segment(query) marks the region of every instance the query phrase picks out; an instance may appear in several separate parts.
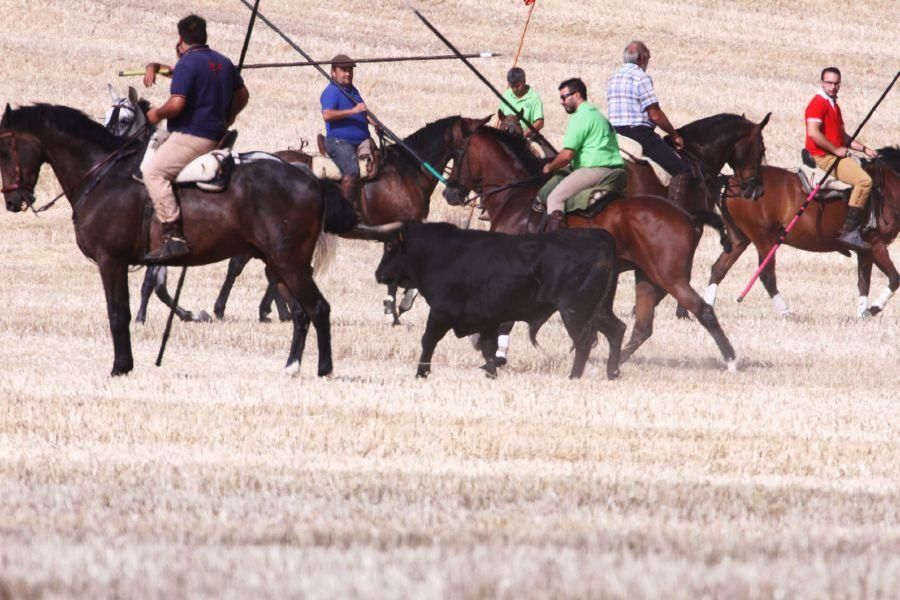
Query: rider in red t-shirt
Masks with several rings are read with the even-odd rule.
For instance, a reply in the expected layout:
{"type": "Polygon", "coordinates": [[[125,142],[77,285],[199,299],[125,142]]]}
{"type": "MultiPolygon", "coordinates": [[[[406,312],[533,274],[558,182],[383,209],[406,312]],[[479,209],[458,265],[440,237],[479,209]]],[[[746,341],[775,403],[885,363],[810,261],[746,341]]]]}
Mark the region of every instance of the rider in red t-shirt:
{"type": "Polygon", "coordinates": [[[870,247],[863,240],[859,231],[864,219],[864,208],[872,188],[872,179],[860,166],[856,161],[847,158],[851,149],[865,153],[870,158],[876,158],[878,153],[856,140],[851,142],[845,130],[840,107],[837,103],[837,96],[841,81],[840,71],[835,67],[828,67],[821,72],[821,88],[809,103],[805,111],[806,131],[806,147],[821,170],[828,170],[837,160],[837,165],[832,173],[838,179],[853,186],[849,202],[847,217],[838,239],[852,249],[859,250],[870,247]]]}

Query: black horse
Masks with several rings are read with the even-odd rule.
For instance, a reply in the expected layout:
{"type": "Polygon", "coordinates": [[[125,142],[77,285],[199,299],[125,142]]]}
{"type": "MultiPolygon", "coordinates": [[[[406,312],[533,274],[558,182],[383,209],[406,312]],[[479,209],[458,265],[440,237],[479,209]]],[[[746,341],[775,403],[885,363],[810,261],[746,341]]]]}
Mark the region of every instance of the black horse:
{"type": "MultiPolygon", "coordinates": [[[[43,163],[49,163],[72,206],[76,241],[83,254],[98,265],[104,287],[114,348],[112,375],[126,374],[133,369],[129,324],[131,319],[127,276],[129,265],[141,264],[148,245],[157,243],[162,235],[159,221],[147,217],[148,197],[145,188],[130,177],[138,145],[112,134],[82,113],[65,106],[42,104],[11,110],[8,104],[0,123],[0,170],[7,209],[17,213],[34,204],[34,189],[43,163]]],[[[323,231],[338,233],[352,230],[358,219],[335,185],[318,180],[312,174],[274,158],[245,164],[235,169],[227,190],[213,194],[191,187],[181,187],[180,196],[185,232],[192,249],[190,254],[169,264],[188,265],[208,264],[239,255],[251,255],[265,260],[267,272],[277,280],[280,292],[290,304],[294,329],[286,366],[289,373],[298,372],[310,322],[316,327],[319,356],[318,375],[327,375],[333,370],[330,329],[330,307],[312,279],[312,258],[323,231]]]]}

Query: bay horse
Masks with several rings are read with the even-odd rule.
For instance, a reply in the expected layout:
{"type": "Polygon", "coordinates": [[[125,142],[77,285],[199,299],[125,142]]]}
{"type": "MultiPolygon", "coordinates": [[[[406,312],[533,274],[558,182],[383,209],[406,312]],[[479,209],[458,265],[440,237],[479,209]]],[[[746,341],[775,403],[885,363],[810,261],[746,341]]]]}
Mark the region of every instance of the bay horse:
{"type": "MultiPolygon", "coordinates": [[[[727,187],[722,200],[722,213],[733,244],[730,251],[722,253],[712,267],[706,295],[706,301],[714,304],[718,286],[734,264],[751,243],[755,246],[761,263],[776,242],[781,232],[794,216],[807,196],[796,171],[766,165],[761,171],[766,193],[754,203],[735,197],[727,187]]],[[[857,252],[859,298],[856,315],[863,317],[878,314],[900,285],[900,275],[888,252],[888,247],[900,232],[900,147],[884,147],[876,159],[863,161],[863,167],[873,179],[875,185],[869,200],[875,210],[877,227],[862,235],[872,248],[857,252]],[[871,306],[868,300],[873,263],[888,277],[888,285],[871,306]]],[[[849,251],[836,239],[847,213],[847,202],[840,198],[823,202],[814,200],[786,237],[784,243],[795,248],[812,252],[838,252],[849,256],[849,251]]],[[[778,315],[787,316],[792,312],[776,286],[776,261],[774,257],[759,275],[778,315]]]]}
{"type": "MultiPolygon", "coordinates": [[[[49,164],[71,204],[77,245],[84,255],[97,264],[103,284],[114,351],[112,376],[128,374],[133,368],[129,321],[128,265],[141,264],[148,245],[160,241],[161,227],[158,220],[149,218],[147,193],[143,185],[134,181],[131,176],[138,147],[136,140],[117,137],[76,109],[60,105],[38,104],[12,110],[8,104],[0,122],[0,173],[7,210],[19,213],[35,203],[34,191],[43,163],[49,164]]],[[[268,272],[278,281],[279,291],[291,305],[293,333],[285,369],[290,374],[298,373],[310,322],[316,328],[318,348],[318,375],[323,376],[333,372],[329,305],[312,279],[312,257],[323,231],[337,233],[351,231],[357,223],[356,216],[335,185],[317,180],[312,174],[274,158],[241,165],[234,170],[229,187],[221,193],[207,193],[187,185],[179,189],[185,232],[192,249],[190,254],[168,264],[175,265],[210,264],[239,254],[263,258],[268,272]]]]}
{"type": "MultiPolygon", "coordinates": [[[[690,213],[655,196],[637,195],[613,199],[603,210],[592,216],[568,215],[569,227],[592,227],[606,229],[615,238],[621,271],[634,269],[636,281],[635,324],[628,344],[623,348],[622,360],[629,358],[651,335],[655,307],[668,293],[696,317],[713,338],[729,370],[736,370],[737,365],[735,352],[718,322],[714,311],[690,285],[692,261],[705,224],[719,229],[723,245],[727,244],[723,225],[717,214],[696,209],[690,213]]],[[[547,179],[541,175],[542,162],[533,156],[523,138],[499,130],[482,127],[468,139],[454,160],[454,166],[444,195],[450,205],[463,205],[471,189],[481,193],[491,221],[491,230],[510,233],[523,233],[526,229],[532,203],[539,188],[547,179]]]]}
{"type": "MultiPolygon", "coordinates": [[[[404,220],[426,220],[430,210],[430,198],[438,181],[422,168],[418,161],[399,145],[391,145],[384,148],[378,178],[363,182],[363,198],[361,208],[362,222],[367,225],[376,226],[404,220]]],[[[481,119],[451,116],[429,123],[404,139],[405,143],[440,172],[444,169],[465,138],[486,122],[490,117],[481,119]]],[[[236,280],[250,260],[250,256],[235,256],[229,262],[227,274],[215,303],[214,312],[217,318],[222,319],[231,290],[236,280]]],[[[392,283],[383,302],[385,315],[390,317],[394,325],[400,324],[399,316],[411,308],[417,290],[407,290],[399,306],[396,301],[397,285],[392,283]]],[[[272,300],[278,302],[274,282],[270,281],[259,307],[259,321],[268,321],[272,300]]],[[[289,163],[310,165],[313,157],[300,150],[284,150],[273,153],[289,163]]],[[[279,316],[284,320],[284,310],[278,305],[279,316]]]]}

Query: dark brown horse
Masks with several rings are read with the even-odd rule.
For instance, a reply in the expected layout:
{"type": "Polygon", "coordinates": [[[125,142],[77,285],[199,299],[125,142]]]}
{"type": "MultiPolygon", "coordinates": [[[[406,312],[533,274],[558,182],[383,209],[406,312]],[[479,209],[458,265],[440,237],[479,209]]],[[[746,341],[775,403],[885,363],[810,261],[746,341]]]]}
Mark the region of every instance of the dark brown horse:
{"type": "MultiPolygon", "coordinates": [[[[610,232],[615,239],[621,270],[635,269],[636,283],[635,324],[630,341],[623,350],[622,360],[627,359],[651,334],[655,307],[668,292],[694,315],[713,337],[729,369],[736,369],[735,352],[719,324],[713,310],[690,286],[692,260],[705,223],[720,230],[724,242],[724,229],[717,215],[704,211],[695,211],[691,214],[658,198],[650,196],[632,196],[614,200],[594,217],[569,215],[569,226],[602,228],[610,232]]],[[[525,232],[532,202],[539,187],[546,180],[541,175],[541,162],[531,154],[523,139],[499,130],[483,127],[468,139],[462,151],[457,154],[445,197],[451,205],[463,204],[470,190],[482,193],[493,230],[510,233],[525,232]]]]}
{"type": "MultiPolygon", "coordinates": [[[[755,246],[761,263],[776,242],[782,230],[792,219],[807,196],[795,171],[774,167],[764,167],[762,171],[765,193],[757,202],[750,202],[726,192],[722,205],[723,216],[733,242],[732,250],[722,253],[712,267],[706,298],[707,302],[714,303],[718,285],[751,242],[755,246]]],[[[864,234],[864,239],[871,244],[871,249],[857,253],[859,296],[857,314],[862,317],[877,314],[900,285],[900,276],[886,249],[900,232],[900,152],[897,147],[881,148],[880,158],[863,163],[864,168],[873,178],[875,186],[869,201],[876,210],[877,228],[864,234]],[[888,277],[888,286],[871,307],[868,300],[873,262],[888,277]]],[[[847,205],[842,198],[821,202],[814,200],[785,239],[786,245],[812,252],[840,252],[849,256],[847,249],[837,241],[837,235],[846,217],[847,205]]],[[[783,317],[791,313],[777,287],[774,257],[762,272],[760,278],[773,303],[776,312],[783,317]]]]}
{"type": "MultiPolygon", "coordinates": [[[[417,160],[399,145],[385,147],[377,179],[365,182],[361,213],[363,222],[368,225],[381,225],[403,220],[424,220],[430,212],[430,198],[438,181],[423,169],[417,160]]],[[[428,124],[403,140],[437,170],[443,170],[454,153],[468,136],[488,120],[450,116],[428,124]]],[[[228,297],[237,278],[250,260],[246,255],[230,259],[226,277],[214,306],[216,318],[223,318],[228,297]]],[[[388,287],[388,294],[383,303],[385,312],[396,326],[399,322],[399,315],[410,309],[417,291],[408,289],[399,308],[396,301],[397,285],[393,284],[388,287]]],[[[271,281],[259,307],[260,320],[267,321],[272,301],[279,299],[271,281]]],[[[284,160],[292,163],[311,164],[311,156],[301,151],[287,150],[274,153],[284,160]]],[[[283,309],[279,307],[279,315],[283,317],[283,309]]]]}
{"type": "MultiPolygon", "coordinates": [[[[85,256],[97,263],[103,283],[114,349],[113,376],[127,373],[133,369],[129,324],[131,319],[127,276],[129,265],[141,263],[149,243],[143,229],[148,201],[145,187],[130,178],[138,146],[112,134],[80,112],[70,107],[42,104],[11,110],[8,105],[0,123],[0,171],[7,210],[18,213],[34,204],[34,189],[43,163],[49,163],[71,204],[77,244],[85,256]]],[[[237,255],[250,255],[264,259],[267,270],[278,282],[280,292],[290,302],[294,327],[286,367],[289,373],[298,372],[310,322],[316,327],[319,356],[318,373],[325,376],[332,371],[330,308],[313,281],[311,262],[322,231],[339,233],[351,230],[357,222],[354,213],[335,185],[320,181],[305,171],[273,158],[243,165],[235,170],[227,191],[210,194],[188,186],[179,189],[185,232],[192,249],[191,254],[172,264],[187,265],[209,264],[237,255]]],[[[160,223],[153,218],[148,228],[151,244],[161,237],[160,223]]]]}

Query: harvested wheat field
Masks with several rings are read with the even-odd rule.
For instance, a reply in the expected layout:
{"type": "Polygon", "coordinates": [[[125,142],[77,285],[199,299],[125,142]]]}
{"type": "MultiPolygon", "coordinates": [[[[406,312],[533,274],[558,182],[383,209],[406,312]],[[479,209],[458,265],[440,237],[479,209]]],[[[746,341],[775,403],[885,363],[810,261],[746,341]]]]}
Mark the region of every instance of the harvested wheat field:
{"type": "MultiPolygon", "coordinates": [[[[617,382],[605,379],[606,343],[598,344],[582,380],[568,381],[570,343],[557,316],[550,320],[533,349],[522,326],[514,329],[509,365],[489,381],[468,341],[449,336],[438,346],[430,379],[413,378],[428,306],[420,299],[397,328],[385,323],[374,271],[382,253],[378,244],[343,240],[329,272],[316,278],[331,307],[335,376],[316,378],[316,344],[310,340],[299,375],[282,375],[291,335],[290,324],[257,322],[257,305],[266,283],[258,260],[239,278],[223,322],[175,324],[162,368],[153,366],[168,312],[153,298],[146,325],[131,324],[136,369],[126,377],[111,378],[112,347],[100,277],[75,244],[69,203],[64,200],[42,215],[2,212],[0,225],[0,597],[469,597],[805,597],[876,598],[900,596],[900,341],[900,303],[895,299],[877,318],[857,319],[856,262],[849,258],[781,249],[778,283],[794,314],[779,319],[759,283],[742,305],[733,302],[757,264],[751,247],[721,285],[716,312],[740,359],[738,373],[728,373],[712,340],[696,321],[678,321],[671,297],[659,305],[653,336],[623,368],[617,382]]],[[[795,166],[803,139],[802,112],[825,65],[843,70],[842,104],[849,131],[856,127],[900,67],[900,31],[894,2],[700,2],[648,0],[639,6],[594,1],[538,0],[519,63],[545,101],[548,138],[560,143],[567,118],[555,97],[558,81],[580,74],[599,107],[605,111],[605,83],[630,38],[645,39],[653,54],[650,71],[666,112],[677,126],[719,112],[745,113],[754,122],[774,113],[764,133],[770,165],[795,166]]],[[[0,0],[0,100],[17,106],[39,101],[69,105],[99,119],[109,105],[106,82],[125,88],[117,72],[153,61],[173,62],[177,19],[193,11],[208,18],[211,45],[237,61],[250,12],[237,0],[92,0],[40,1],[0,0]]],[[[520,0],[438,2],[261,0],[260,10],[315,58],[444,54],[447,50],[411,13],[417,7],[464,51],[495,51],[504,56],[475,62],[502,89],[528,10],[520,0]]],[[[359,65],[355,81],[373,112],[401,136],[446,115],[486,116],[498,103],[462,64],[445,61],[359,65]]],[[[310,68],[245,71],[251,104],[238,119],[239,150],[287,148],[321,130],[318,98],[325,81],[310,68]]],[[[860,136],[872,148],[900,144],[900,90],[892,91],[860,136]]],[[[225,263],[189,269],[181,304],[210,311],[225,272],[225,263]]],[[[302,60],[290,47],[257,21],[247,60],[257,62],[302,60]]],[[[702,292],[720,249],[717,236],[707,231],[694,260],[693,286],[702,292]]],[[[465,223],[469,209],[448,207],[437,188],[428,219],[465,223]]],[[[621,278],[615,311],[631,328],[634,276],[621,278]]],[[[40,204],[57,195],[60,185],[46,166],[36,192],[40,204]]],[[[136,312],[143,270],[130,274],[132,314],[136,312]]],[[[156,106],[168,96],[165,84],[140,92],[156,106]]],[[[874,274],[873,298],[887,285],[884,275],[874,274]]]]}

